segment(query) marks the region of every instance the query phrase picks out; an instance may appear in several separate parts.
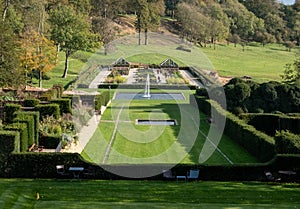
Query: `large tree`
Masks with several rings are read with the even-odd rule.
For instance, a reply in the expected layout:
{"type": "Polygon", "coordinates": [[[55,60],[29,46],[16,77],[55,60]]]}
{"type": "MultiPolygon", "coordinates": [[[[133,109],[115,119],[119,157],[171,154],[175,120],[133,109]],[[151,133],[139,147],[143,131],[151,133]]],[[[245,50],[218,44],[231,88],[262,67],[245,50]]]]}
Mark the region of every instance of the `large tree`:
{"type": "Polygon", "coordinates": [[[17,86],[23,83],[24,81],[24,76],[19,69],[20,60],[19,59],[19,50],[18,50],[20,47],[17,41],[17,38],[13,32],[13,30],[6,24],[2,22],[0,24],[0,75],[1,73],[0,80],[0,86],[17,86]]]}
{"type": "Polygon", "coordinates": [[[69,6],[61,5],[51,12],[50,17],[50,22],[52,27],[51,30],[51,39],[56,43],[54,44],[60,45],[61,49],[65,52],[65,65],[64,72],[62,77],[66,79],[69,67],[69,59],[72,54],[79,50],[87,50],[91,48],[95,42],[93,41],[94,36],[90,31],[90,25],[87,17],[77,12],[69,6]]]}

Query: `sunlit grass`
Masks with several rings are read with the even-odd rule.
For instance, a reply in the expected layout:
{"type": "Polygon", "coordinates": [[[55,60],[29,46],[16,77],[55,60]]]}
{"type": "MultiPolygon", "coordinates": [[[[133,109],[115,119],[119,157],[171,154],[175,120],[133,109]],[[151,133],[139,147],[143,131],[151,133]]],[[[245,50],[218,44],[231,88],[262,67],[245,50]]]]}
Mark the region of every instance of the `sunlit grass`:
{"type": "Polygon", "coordinates": [[[244,209],[269,208],[286,208],[284,209],[297,208],[300,206],[300,188],[298,184],[284,184],[270,183],[248,182],[209,182],[201,181],[184,183],[173,181],[105,181],[100,180],[88,181],[52,180],[42,179],[38,180],[24,179],[0,179],[0,208],[33,208],[37,209],[42,208],[52,209],[61,208],[70,208],[74,209],[89,208],[176,208],[180,209],[201,208],[240,208],[244,209]],[[39,193],[40,199],[36,200],[36,193],[39,193]]]}

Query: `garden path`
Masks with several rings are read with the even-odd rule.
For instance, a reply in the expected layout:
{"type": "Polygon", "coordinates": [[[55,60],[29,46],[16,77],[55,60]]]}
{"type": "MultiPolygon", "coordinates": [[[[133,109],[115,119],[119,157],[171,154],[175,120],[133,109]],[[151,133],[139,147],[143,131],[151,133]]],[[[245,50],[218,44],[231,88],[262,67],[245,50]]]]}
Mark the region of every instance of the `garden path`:
{"type": "Polygon", "coordinates": [[[89,88],[94,89],[98,89],[98,86],[99,84],[104,82],[106,78],[111,72],[109,69],[110,68],[102,68],[100,72],[91,83],[90,82],[89,88]]]}

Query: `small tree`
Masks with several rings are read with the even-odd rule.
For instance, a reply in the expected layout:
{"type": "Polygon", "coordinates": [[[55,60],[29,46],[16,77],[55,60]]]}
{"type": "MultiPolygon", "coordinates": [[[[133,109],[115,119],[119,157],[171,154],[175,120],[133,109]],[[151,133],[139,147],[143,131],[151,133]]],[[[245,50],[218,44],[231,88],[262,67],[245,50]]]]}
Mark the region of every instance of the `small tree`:
{"type": "Polygon", "coordinates": [[[39,87],[42,87],[42,82],[43,74],[53,69],[55,65],[55,47],[53,43],[44,36],[39,34],[35,31],[28,31],[24,33],[24,34],[21,40],[21,59],[20,57],[21,62],[21,66],[27,75],[28,72],[35,70],[39,72],[39,87]]]}
{"type": "Polygon", "coordinates": [[[299,86],[300,86],[300,57],[299,57],[291,64],[287,64],[285,67],[284,73],[281,76],[284,83],[291,84],[295,84],[299,86]]]}

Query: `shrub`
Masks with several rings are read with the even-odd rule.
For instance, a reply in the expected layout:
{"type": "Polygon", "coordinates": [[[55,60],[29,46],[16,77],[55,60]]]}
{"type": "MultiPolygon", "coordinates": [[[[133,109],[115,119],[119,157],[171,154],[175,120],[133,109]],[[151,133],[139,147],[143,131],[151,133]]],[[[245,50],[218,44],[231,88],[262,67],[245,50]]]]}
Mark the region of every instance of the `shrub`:
{"type": "Polygon", "coordinates": [[[20,112],[15,112],[14,114],[15,118],[19,117],[32,116],[34,120],[34,135],[35,139],[34,139],[36,144],[38,145],[39,143],[39,130],[40,116],[39,112],[35,111],[22,111],[20,112]]]}
{"type": "Polygon", "coordinates": [[[63,94],[64,89],[63,85],[57,84],[55,85],[53,85],[52,89],[56,89],[57,95],[56,93],[56,98],[61,98],[63,94]]]}
{"type": "Polygon", "coordinates": [[[59,118],[60,116],[60,109],[58,104],[49,104],[45,105],[40,105],[36,106],[37,111],[41,114],[40,115],[41,118],[49,116],[54,116],[55,118],[59,118]]]}
{"type": "Polygon", "coordinates": [[[14,112],[20,111],[21,109],[21,105],[11,104],[6,104],[5,107],[5,121],[8,123],[12,123],[14,118],[14,112]]]}
{"type": "Polygon", "coordinates": [[[300,154],[300,137],[299,133],[298,135],[291,133],[287,131],[280,131],[282,132],[277,132],[275,136],[276,147],[276,151],[281,154],[300,154]]]}
{"type": "Polygon", "coordinates": [[[61,135],[41,135],[40,140],[39,138],[40,142],[40,145],[43,146],[47,149],[56,149],[61,140],[61,135]]]}
{"type": "Polygon", "coordinates": [[[52,100],[49,102],[56,104],[58,104],[60,109],[60,114],[63,115],[63,113],[72,113],[71,100],[69,99],[54,99],[56,100],[52,100]]]}
{"type": "Polygon", "coordinates": [[[42,101],[50,101],[52,98],[51,94],[47,91],[48,92],[43,93],[40,97],[39,99],[42,101]]]}
{"type": "Polygon", "coordinates": [[[27,124],[23,123],[14,123],[7,126],[5,126],[5,130],[13,131],[17,131],[20,132],[20,150],[21,152],[25,152],[28,151],[28,147],[32,144],[28,144],[28,137],[27,124]]]}
{"type": "Polygon", "coordinates": [[[31,144],[35,143],[35,132],[34,128],[35,130],[35,125],[33,116],[27,115],[20,115],[22,114],[18,115],[17,116],[13,121],[15,123],[25,123],[27,125],[28,139],[28,145],[33,145],[31,144]]]}
{"type": "Polygon", "coordinates": [[[8,154],[13,152],[17,153],[20,152],[20,133],[17,131],[0,131],[0,153],[8,154]]]}
{"type": "Polygon", "coordinates": [[[34,107],[38,105],[39,105],[40,101],[41,100],[36,99],[32,98],[34,99],[26,99],[24,102],[24,106],[27,107],[34,107]]]}

